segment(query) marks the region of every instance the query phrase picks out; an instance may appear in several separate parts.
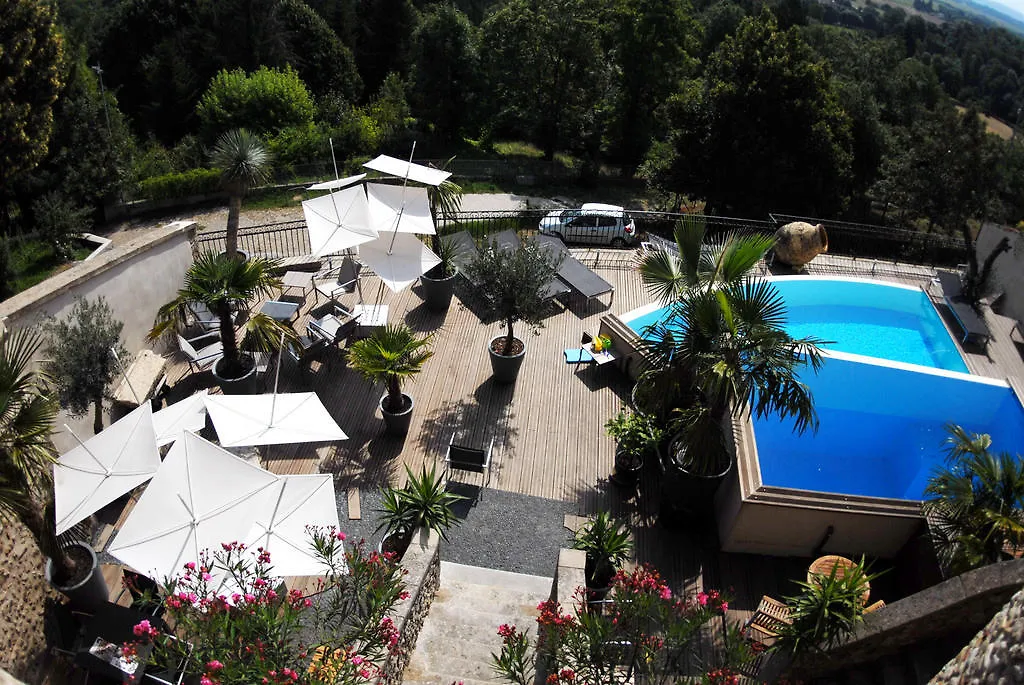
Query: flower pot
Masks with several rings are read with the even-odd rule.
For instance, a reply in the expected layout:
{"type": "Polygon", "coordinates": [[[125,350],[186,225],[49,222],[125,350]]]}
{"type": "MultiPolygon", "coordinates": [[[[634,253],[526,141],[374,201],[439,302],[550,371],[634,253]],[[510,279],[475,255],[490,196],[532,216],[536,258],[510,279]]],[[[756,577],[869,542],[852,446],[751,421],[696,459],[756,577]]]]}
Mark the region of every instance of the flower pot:
{"type": "Polygon", "coordinates": [[[414,404],[413,399],[409,396],[403,393],[402,396],[404,405],[400,411],[392,411],[385,408],[385,404],[388,397],[386,394],[380,400],[379,405],[385,424],[385,433],[392,435],[399,435],[403,436],[408,433],[411,421],[411,416],[414,404]]]}
{"type": "Polygon", "coordinates": [[[491,339],[488,345],[488,350],[492,368],[492,377],[496,383],[510,384],[515,382],[525,357],[525,344],[517,338],[513,338],[522,347],[517,354],[507,356],[496,353],[494,349],[498,341],[504,340],[506,336],[502,335],[491,339]]]}
{"type": "Polygon", "coordinates": [[[230,378],[223,376],[220,371],[223,359],[217,361],[212,368],[211,372],[221,388],[222,392],[226,395],[233,395],[254,394],[256,391],[256,382],[257,374],[256,365],[250,357],[249,360],[249,369],[247,373],[237,378],[230,378]]]}
{"type": "Polygon", "coordinates": [[[635,487],[638,481],[644,462],[641,454],[636,453],[617,448],[614,460],[614,472],[610,479],[613,484],[625,488],[631,488],[635,487]]]}
{"type": "Polygon", "coordinates": [[[412,539],[413,531],[407,531],[403,529],[388,531],[382,538],[378,546],[378,552],[381,554],[395,554],[399,560],[403,558],[405,553],[410,545],[412,539]]]}
{"type": "MultiPolygon", "coordinates": [[[[249,257],[248,253],[240,249],[236,249],[236,254],[239,260],[245,262],[243,261],[248,261],[249,257]]],[[[220,253],[221,257],[227,254],[226,251],[220,253]]]]}
{"type": "Polygon", "coordinates": [[[48,583],[57,590],[68,597],[73,607],[88,613],[93,613],[109,601],[109,589],[100,570],[96,553],[90,546],[82,542],[75,542],[70,546],[80,554],[84,553],[91,562],[84,576],[72,580],[66,585],[60,585],[53,580],[54,566],[52,559],[47,558],[44,568],[44,575],[48,583]]]}
{"type": "Polygon", "coordinates": [[[714,497],[720,485],[732,468],[731,458],[723,467],[720,472],[711,474],[694,473],[678,463],[675,456],[686,449],[680,444],[681,436],[677,435],[671,441],[667,450],[659,461],[662,473],[661,484],[659,520],[668,528],[677,528],[694,524],[706,525],[712,523],[714,518],[714,497]]]}
{"type": "Polygon", "coordinates": [[[448,310],[453,294],[457,274],[445,277],[437,277],[424,274],[420,279],[422,286],[425,304],[430,311],[442,314],[448,310]]]}

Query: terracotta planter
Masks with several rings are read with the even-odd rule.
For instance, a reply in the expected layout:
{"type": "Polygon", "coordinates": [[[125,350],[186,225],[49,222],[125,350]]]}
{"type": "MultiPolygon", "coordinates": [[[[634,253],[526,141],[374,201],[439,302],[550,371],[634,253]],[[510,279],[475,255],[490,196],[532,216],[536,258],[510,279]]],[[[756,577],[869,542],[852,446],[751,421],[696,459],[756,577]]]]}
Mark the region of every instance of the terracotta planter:
{"type": "Polygon", "coordinates": [[[428,309],[436,313],[443,313],[448,310],[454,291],[457,273],[447,277],[436,277],[425,275],[421,276],[420,280],[422,285],[424,300],[428,309]]]}
{"type": "Polygon", "coordinates": [[[525,344],[517,338],[514,339],[524,346],[519,354],[508,356],[501,355],[494,352],[493,347],[496,340],[503,339],[507,336],[501,335],[492,338],[488,344],[488,351],[490,358],[492,369],[492,377],[496,383],[505,384],[515,383],[517,379],[520,369],[525,358],[525,344]]]}
{"type": "Polygon", "coordinates": [[[388,396],[385,394],[380,400],[379,405],[385,424],[385,432],[391,435],[402,436],[407,434],[409,430],[411,421],[411,416],[414,405],[413,399],[409,396],[403,393],[402,395],[405,406],[401,411],[393,412],[385,408],[385,402],[388,396]]]}
{"type": "Polygon", "coordinates": [[[47,558],[44,569],[44,576],[49,584],[67,597],[75,608],[92,614],[100,607],[109,601],[109,589],[100,570],[96,554],[92,547],[82,542],[75,542],[72,547],[86,551],[91,561],[91,566],[85,576],[69,585],[59,585],[53,581],[54,566],[52,559],[47,558]]]}
{"type": "Polygon", "coordinates": [[[238,378],[229,378],[225,377],[219,372],[223,359],[216,362],[211,370],[212,374],[217,381],[222,391],[226,395],[235,395],[254,394],[256,391],[256,381],[257,375],[256,364],[252,363],[248,372],[244,375],[238,378]]]}

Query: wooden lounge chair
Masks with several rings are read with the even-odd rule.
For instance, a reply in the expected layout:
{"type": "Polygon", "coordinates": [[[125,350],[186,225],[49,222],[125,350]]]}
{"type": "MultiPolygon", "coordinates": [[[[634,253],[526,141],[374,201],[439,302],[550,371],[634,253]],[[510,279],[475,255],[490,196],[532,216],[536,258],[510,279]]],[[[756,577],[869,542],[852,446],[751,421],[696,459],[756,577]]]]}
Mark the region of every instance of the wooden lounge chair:
{"type": "Polygon", "coordinates": [[[976,310],[971,302],[963,296],[961,280],[959,274],[950,272],[938,271],[936,275],[942,290],[943,298],[953,314],[963,333],[962,342],[978,344],[984,347],[988,342],[991,336],[987,325],[982,315],[976,310]]]}
{"type": "Polygon", "coordinates": [[[452,261],[459,267],[460,271],[464,273],[464,268],[478,257],[479,250],[473,237],[467,230],[462,230],[455,233],[442,237],[441,240],[450,244],[453,248],[454,255],[452,261]]]}
{"type": "Polygon", "coordinates": [[[490,481],[490,473],[491,455],[494,441],[493,436],[486,450],[466,446],[454,443],[455,435],[453,433],[445,458],[445,468],[444,473],[446,482],[450,477],[452,470],[463,470],[477,473],[486,474],[486,479],[481,488],[481,492],[490,481]]]}

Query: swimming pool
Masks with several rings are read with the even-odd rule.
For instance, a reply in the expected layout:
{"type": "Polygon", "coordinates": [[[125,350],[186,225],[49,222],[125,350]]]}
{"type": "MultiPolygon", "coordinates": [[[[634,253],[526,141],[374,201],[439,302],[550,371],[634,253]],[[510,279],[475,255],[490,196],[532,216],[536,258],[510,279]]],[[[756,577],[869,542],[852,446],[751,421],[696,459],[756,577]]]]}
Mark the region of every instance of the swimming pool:
{"type": "MultiPolygon", "coordinates": [[[[787,305],[788,317],[784,327],[793,338],[814,337],[831,342],[825,349],[964,373],[968,370],[958,349],[928,297],[921,289],[860,279],[831,279],[796,276],[770,279],[787,305]]],[[[669,307],[647,307],[621,317],[639,335],[649,334],[649,326],[664,320],[669,313],[669,307]]]]}

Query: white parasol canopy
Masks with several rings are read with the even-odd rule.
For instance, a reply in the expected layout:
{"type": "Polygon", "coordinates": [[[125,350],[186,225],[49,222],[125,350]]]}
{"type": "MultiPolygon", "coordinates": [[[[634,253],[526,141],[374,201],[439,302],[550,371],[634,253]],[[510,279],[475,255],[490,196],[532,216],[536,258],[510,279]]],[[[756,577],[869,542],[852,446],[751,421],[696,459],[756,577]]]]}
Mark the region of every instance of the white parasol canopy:
{"type": "Polygon", "coordinates": [[[367,174],[358,174],[353,176],[314,184],[308,187],[307,190],[332,190],[345,187],[357,183],[365,178],[367,174]]]}
{"type": "Polygon", "coordinates": [[[360,257],[380,278],[393,292],[399,292],[441,261],[429,248],[412,234],[403,233],[385,235],[360,247],[360,257]]]}
{"type": "Polygon", "coordinates": [[[307,526],[340,527],[333,478],[330,474],[304,475],[280,476],[277,484],[270,489],[273,493],[271,503],[257,515],[255,523],[245,541],[249,548],[261,547],[270,552],[274,573],[281,576],[300,576],[323,574],[324,562],[314,555],[307,526]]]}
{"type": "Polygon", "coordinates": [[[436,233],[431,213],[426,189],[421,187],[407,187],[370,183],[366,184],[369,207],[369,213],[371,224],[380,235],[394,232],[428,234],[432,235],[436,233]]]}
{"type": "Polygon", "coordinates": [[[380,156],[362,165],[366,168],[393,176],[437,187],[452,175],[452,173],[384,155],[380,156]]]}
{"type": "Polygon", "coordinates": [[[205,426],[207,413],[203,398],[209,393],[205,389],[200,392],[177,402],[152,414],[152,421],[155,429],[157,446],[163,446],[172,442],[181,436],[183,431],[189,431],[198,432],[205,426]]]}
{"type": "Polygon", "coordinates": [[[109,552],[123,562],[153,578],[162,578],[180,573],[185,562],[198,561],[203,550],[214,549],[224,542],[241,541],[251,528],[254,519],[269,506],[277,476],[248,463],[190,432],[186,432],[183,438],[176,440],[159,470],[109,547],[109,552]]]}
{"type": "Polygon", "coordinates": [[[330,415],[314,392],[249,395],[208,395],[203,399],[216,429],[221,445],[228,447],[255,445],[324,442],[348,439],[346,435],[330,415]]]}
{"type": "Polygon", "coordinates": [[[154,431],[150,402],[143,402],[138,408],[60,457],[54,467],[56,533],[60,534],[122,495],[153,477],[161,464],[154,431]]]}
{"type": "Polygon", "coordinates": [[[302,205],[310,240],[311,253],[316,257],[350,248],[377,237],[377,232],[372,228],[366,195],[362,186],[354,186],[335,191],[319,197],[303,201],[302,205]]]}

